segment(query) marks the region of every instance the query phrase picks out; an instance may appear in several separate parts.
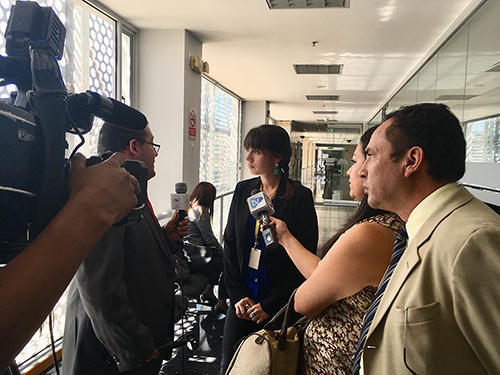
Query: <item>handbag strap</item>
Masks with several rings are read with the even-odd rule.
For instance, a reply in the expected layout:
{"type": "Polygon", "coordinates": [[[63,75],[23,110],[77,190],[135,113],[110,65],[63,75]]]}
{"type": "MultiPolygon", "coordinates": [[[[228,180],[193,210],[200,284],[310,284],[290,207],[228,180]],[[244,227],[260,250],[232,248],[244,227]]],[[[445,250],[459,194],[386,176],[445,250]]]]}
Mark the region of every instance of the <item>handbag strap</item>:
{"type": "Polygon", "coordinates": [[[272,319],[265,324],[264,329],[268,329],[267,327],[279,318],[283,313],[285,314],[278,337],[278,346],[280,350],[285,350],[286,344],[287,330],[289,326],[290,316],[291,316],[294,303],[294,297],[297,290],[296,288],[290,296],[286,305],[285,305],[274,315],[272,319]]]}

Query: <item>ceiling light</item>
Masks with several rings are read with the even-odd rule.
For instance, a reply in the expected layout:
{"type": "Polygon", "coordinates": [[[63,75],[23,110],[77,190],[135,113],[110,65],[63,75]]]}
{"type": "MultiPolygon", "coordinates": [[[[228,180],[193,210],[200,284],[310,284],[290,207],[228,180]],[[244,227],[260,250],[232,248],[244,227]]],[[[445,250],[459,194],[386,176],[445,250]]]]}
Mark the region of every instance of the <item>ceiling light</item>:
{"type": "Polygon", "coordinates": [[[337,114],[338,112],[339,111],[329,110],[319,110],[317,111],[313,111],[313,114],[337,114]]]}
{"type": "Polygon", "coordinates": [[[343,69],[343,64],[294,64],[293,66],[296,74],[341,74],[343,69]]]}
{"type": "Polygon", "coordinates": [[[479,95],[471,95],[455,94],[445,95],[447,94],[444,95],[440,95],[440,96],[436,98],[436,100],[449,101],[458,100],[462,101],[464,100],[468,100],[477,96],[479,95]]]}
{"type": "Polygon", "coordinates": [[[350,4],[350,0],[266,0],[267,4],[270,9],[299,9],[322,8],[349,8],[350,4]]]}
{"type": "Polygon", "coordinates": [[[339,95],[306,95],[307,100],[314,100],[331,101],[338,101],[339,99],[339,95]]]}

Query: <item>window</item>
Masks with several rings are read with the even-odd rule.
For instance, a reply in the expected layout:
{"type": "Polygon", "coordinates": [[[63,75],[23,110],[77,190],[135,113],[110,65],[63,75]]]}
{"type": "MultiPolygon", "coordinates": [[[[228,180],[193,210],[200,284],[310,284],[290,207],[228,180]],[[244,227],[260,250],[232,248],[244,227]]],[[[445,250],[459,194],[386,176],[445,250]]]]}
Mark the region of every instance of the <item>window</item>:
{"type": "MultiPolygon", "coordinates": [[[[66,27],[67,31],[63,58],[59,62],[64,81],[69,92],[81,92],[87,90],[91,90],[103,95],[115,98],[122,98],[129,105],[131,101],[131,46],[134,32],[120,33],[122,50],[117,52],[117,34],[121,27],[121,23],[81,0],[36,0],[42,6],[51,6],[66,27]],[[117,85],[120,70],[117,64],[117,57],[121,52],[121,93],[117,85]]],[[[28,369],[37,362],[37,358],[44,358],[49,351],[48,347],[50,342],[48,330],[47,320],[15,359],[23,372],[28,369]]],[[[10,13],[11,6],[15,4],[15,0],[0,0],[0,54],[5,55],[5,42],[4,35],[10,13]]],[[[63,335],[66,299],[66,295],[63,295],[54,309],[54,337],[57,343],[63,335]]],[[[96,152],[97,144],[97,137],[101,121],[96,121],[92,130],[86,137],[86,144],[79,150],[88,156],[96,152]]],[[[13,84],[0,88],[0,98],[8,98],[11,92],[17,90],[13,84]]],[[[76,137],[68,134],[67,139],[71,150],[77,142],[76,137]]]]}
{"type": "Polygon", "coordinates": [[[233,190],[238,178],[238,163],[240,131],[240,116],[241,100],[216,84],[203,77],[202,82],[201,104],[200,159],[200,181],[207,181],[213,183],[217,189],[217,193],[221,194],[233,190]]]}
{"type": "Polygon", "coordinates": [[[465,124],[465,135],[467,147],[466,150],[466,161],[469,162],[496,163],[500,163],[500,116],[471,122],[465,124]]]}

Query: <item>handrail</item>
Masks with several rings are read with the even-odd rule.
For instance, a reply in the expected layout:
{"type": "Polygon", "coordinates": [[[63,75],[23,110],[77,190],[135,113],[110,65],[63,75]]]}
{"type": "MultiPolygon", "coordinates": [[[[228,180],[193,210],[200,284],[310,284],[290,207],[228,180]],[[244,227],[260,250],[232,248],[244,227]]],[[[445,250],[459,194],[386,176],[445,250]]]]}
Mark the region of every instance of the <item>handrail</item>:
{"type": "Polygon", "coordinates": [[[220,199],[219,219],[219,241],[222,245],[223,225],[224,220],[223,215],[223,205],[224,197],[230,195],[234,193],[234,189],[233,191],[226,192],[217,196],[216,197],[214,202],[214,204],[217,199],[220,199]]]}
{"type": "Polygon", "coordinates": [[[500,189],[496,188],[489,187],[485,186],[472,184],[466,183],[462,183],[463,186],[478,190],[488,191],[498,193],[500,193],[500,189]]]}

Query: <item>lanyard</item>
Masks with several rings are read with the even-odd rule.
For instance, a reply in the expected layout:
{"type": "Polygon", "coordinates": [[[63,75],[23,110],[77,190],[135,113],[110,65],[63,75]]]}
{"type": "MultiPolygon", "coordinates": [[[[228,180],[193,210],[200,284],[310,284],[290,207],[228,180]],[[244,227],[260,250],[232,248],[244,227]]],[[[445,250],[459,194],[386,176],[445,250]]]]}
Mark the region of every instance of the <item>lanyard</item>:
{"type": "MultiPolygon", "coordinates": [[[[257,218],[256,221],[254,235],[254,246],[253,246],[256,250],[258,242],[258,237],[260,226],[259,221],[257,218]]],[[[273,200],[276,194],[277,190],[277,187],[276,189],[270,197],[271,201],[273,200]]],[[[260,190],[263,191],[263,187],[261,183],[260,190]]]]}

